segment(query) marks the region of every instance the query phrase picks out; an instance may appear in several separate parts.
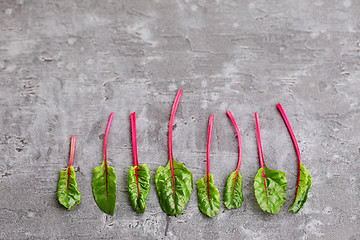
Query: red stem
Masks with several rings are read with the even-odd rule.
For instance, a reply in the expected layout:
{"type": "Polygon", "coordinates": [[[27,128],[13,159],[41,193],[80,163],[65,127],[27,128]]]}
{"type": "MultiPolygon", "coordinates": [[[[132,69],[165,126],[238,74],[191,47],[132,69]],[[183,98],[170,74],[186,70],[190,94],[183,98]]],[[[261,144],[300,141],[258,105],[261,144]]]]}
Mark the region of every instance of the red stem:
{"type": "Polygon", "coordinates": [[[171,166],[173,165],[172,162],[173,158],[172,141],[173,125],[176,112],[179,101],[183,91],[181,90],[179,90],[176,96],[173,106],[170,119],[169,128],[169,137],[168,141],[169,155],[169,159],[171,166]]]}
{"type": "Polygon", "coordinates": [[[237,168],[236,167],[237,173],[239,170],[241,165],[242,155],[242,144],[240,132],[236,122],[231,112],[229,111],[226,112],[228,116],[231,120],[233,124],[237,134],[238,142],[239,152],[237,168]]]}
{"type": "Polygon", "coordinates": [[[259,159],[262,170],[263,168],[262,173],[263,179],[265,191],[268,200],[268,198],[267,189],[265,176],[264,165],[264,159],[262,150],[261,141],[260,130],[259,121],[259,117],[257,112],[255,112],[256,127],[257,131],[257,141],[258,145],[259,159]]]}
{"type": "Polygon", "coordinates": [[[280,112],[287,127],[292,139],[294,146],[296,150],[298,161],[298,178],[296,191],[294,203],[296,200],[296,199],[298,191],[300,181],[301,165],[301,159],[299,147],[292,129],[287,117],[280,103],[278,103],[277,106],[280,112]]]}
{"type": "Polygon", "coordinates": [[[75,150],[75,142],[76,138],[77,137],[73,136],[71,138],[71,144],[70,157],[68,170],[67,175],[68,175],[67,180],[67,197],[69,194],[69,185],[70,177],[71,173],[70,168],[71,167],[73,163],[73,159],[75,150]]]}
{"type": "Polygon", "coordinates": [[[264,159],[262,149],[261,141],[260,130],[259,121],[259,117],[257,112],[255,112],[256,127],[257,133],[258,153],[259,151],[259,159],[261,167],[262,168],[264,168],[264,159]]]}
{"type": "Polygon", "coordinates": [[[208,133],[207,144],[207,176],[208,196],[209,198],[209,183],[210,165],[210,151],[211,139],[213,124],[214,118],[214,114],[212,114],[209,119],[208,133]]]}
{"type": "Polygon", "coordinates": [[[280,103],[278,103],[277,106],[280,112],[287,127],[292,139],[297,155],[299,166],[301,162],[301,160],[300,151],[298,145],[298,144],[292,129],[287,117],[280,103]]]}
{"type": "Polygon", "coordinates": [[[113,117],[114,113],[111,113],[108,121],[105,133],[104,140],[104,148],[103,146],[104,158],[105,164],[107,167],[107,156],[106,152],[107,146],[107,140],[110,127],[113,117]]]}
{"type": "Polygon", "coordinates": [[[110,115],[107,125],[104,138],[104,155],[105,167],[106,183],[106,196],[108,201],[108,173],[107,166],[108,168],[107,161],[107,154],[106,156],[107,142],[108,134],[113,117],[114,113],[112,112],[110,115]]]}
{"type": "MultiPolygon", "coordinates": [[[[169,140],[168,138],[169,156],[170,166],[172,177],[173,188],[173,192],[174,202],[175,200],[175,179],[173,163],[173,156],[172,143],[172,139],[173,125],[176,112],[177,108],[182,92],[182,90],[179,90],[176,96],[173,106],[170,119],[169,128],[169,140]]],[[[175,203],[176,205],[176,202],[175,203]]]]}
{"type": "Polygon", "coordinates": [[[139,187],[138,172],[138,163],[137,148],[136,131],[136,114],[134,111],[131,115],[131,122],[132,138],[133,154],[134,166],[136,166],[135,171],[135,173],[137,185],[138,198],[140,195],[139,187]]]}
{"type": "Polygon", "coordinates": [[[70,168],[73,164],[73,161],[75,149],[75,142],[76,138],[77,137],[73,136],[71,138],[71,146],[70,155],[69,166],[70,168]]]}
{"type": "Polygon", "coordinates": [[[239,149],[239,153],[238,162],[237,166],[236,171],[232,194],[232,198],[234,199],[235,188],[237,179],[239,172],[241,164],[242,154],[242,148],[240,132],[236,122],[233,116],[230,111],[228,111],[226,112],[228,116],[231,120],[233,124],[237,134],[239,149]]]}
{"type": "Polygon", "coordinates": [[[132,138],[133,156],[134,166],[138,166],[138,160],[137,151],[137,147],[136,130],[136,114],[134,111],[131,115],[131,122],[132,138]]]}

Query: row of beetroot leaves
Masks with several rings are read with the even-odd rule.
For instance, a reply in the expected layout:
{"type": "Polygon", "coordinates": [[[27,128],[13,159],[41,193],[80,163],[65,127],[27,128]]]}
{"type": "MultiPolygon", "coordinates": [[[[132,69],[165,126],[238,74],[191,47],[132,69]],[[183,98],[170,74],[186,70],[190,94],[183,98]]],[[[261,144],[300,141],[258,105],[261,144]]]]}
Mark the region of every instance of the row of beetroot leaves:
{"type": "MultiPolygon", "coordinates": [[[[155,183],[161,207],[168,215],[177,216],[181,214],[190,198],[193,188],[193,175],[185,166],[174,159],[172,145],[172,134],[176,111],[183,91],[179,89],[172,108],[169,126],[168,148],[169,156],[168,163],[165,167],[159,166],[155,175],[155,183]]],[[[259,119],[258,113],[255,113],[255,118],[260,168],[255,176],[254,185],[256,199],[261,209],[266,212],[273,213],[278,213],[286,199],[287,180],[284,172],[267,168],[264,162],[261,143],[259,119]]],[[[103,150],[103,163],[94,169],[94,175],[92,184],[93,194],[96,202],[100,209],[108,214],[114,215],[116,199],[116,175],[113,167],[108,166],[106,150],[109,130],[114,114],[111,112],[105,132],[103,150]]],[[[130,114],[134,166],[128,170],[128,192],[133,209],[140,213],[144,213],[146,208],[146,200],[149,194],[151,177],[149,167],[145,164],[139,166],[137,151],[136,128],[136,112],[130,114]]],[[[214,113],[209,117],[206,158],[207,168],[206,175],[197,182],[198,198],[198,205],[201,212],[210,217],[216,216],[220,209],[220,194],[214,183],[214,179],[210,171],[210,152],[211,138],[214,121],[214,113]]],[[[57,196],[60,203],[70,210],[80,203],[81,195],[79,191],[73,164],[75,149],[75,136],[72,135],[69,165],[66,171],[60,171],[57,196]]],[[[239,208],[243,202],[242,183],[242,177],[240,173],[240,169],[242,158],[242,146],[239,128],[231,112],[226,111],[235,129],[238,142],[238,160],[236,170],[230,174],[225,188],[224,199],[224,205],[229,209],[239,208]]],[[[294,204],[289,210],[295,213],[299,212],[306,202],[308,193],[311,186],[311,176],[301,162],[300,151],[294,134],[282,106],[278,104],[277,106],[290,133],[296,152],[298,160],[298,178],[294,204]]]]}

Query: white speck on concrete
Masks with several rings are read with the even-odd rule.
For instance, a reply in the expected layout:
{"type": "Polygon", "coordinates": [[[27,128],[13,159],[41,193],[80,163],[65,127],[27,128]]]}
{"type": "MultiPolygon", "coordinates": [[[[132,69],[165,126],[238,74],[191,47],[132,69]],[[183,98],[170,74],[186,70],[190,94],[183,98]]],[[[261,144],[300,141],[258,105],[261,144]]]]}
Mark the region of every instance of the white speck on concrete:
{"type": "Polygon", "coordinates": [[[5,10],[5,14],[10,15],[13,13],[13,9],[9,8],[5,10]]]}
{"type": "Polygon", "coordinates": [[[320,0],[315,0],[314,3],[315,6],[323,6],[324,5],[324,1],[320,0]]]}
{"type": "Polygon", "coordinates": [[[28,211],[27,213],[27,217],[30,218],[31,218],[35,217],[35,213],[31,211],[28,211]]]}
{"type": "Polygon", "coordinates": [[[219,98],[219,94],[216,92],[212,92],[211,95],[211,100],[213,101],[217,101],[219,98]]]}
{"type": "Polygon", "coordinates": [[[68,44],[70,45],[74,45],[74,43],[78,40],[75,38],[69,38],[67,41],[68,44]]]}
{"type": "Polygon", "coordinates": [[[168,89],[170,91],[174,91],[178,89],[176,84],[169,84],[168,89]]]}
{"type": "Polygon", "coordinates": [[[256,8],[256,7],[255,3],[252,2],[248,4],[248,8],[251,10],[256,8]]]}
{"type": "Polygon", "coordinates": [[[310,34],[310,35],[312,39],[316,39],[320,34],[320,32],[319,31],[315,31],[310,34]]]}
{"type": "Polygon", "coordinates": [[[350,0],[344,0],[343,3],[343,4],[345,8],[349,8],[352,4],[352,1],[350,0]]]}
{"type": "Polygon", "coordinates": [[[206,80],[202,80],[201,82],[201,86],[204,87],[208,86],[207,85],[207,81],[206,80]]]}
{"type": "Polygon", "coordinates": [[[191,10],[195,12],[198,10],[198,6],[194,4],[191,6],[191,10]]]}
{"type": "Polygon", "coordinates": [[[163,58],[159,55],[160,56],[149,56],[146,58],[147,62],[156,61],[161,61],[162,59],[163,58]]]}
{"type": "Polygon", "coordinates": [[[146,22],[140,22],[132,25],[127,26],[126,31],[127,29],[127,33],[132,35],[137,36],[141,38],[143,42],[150,44],[151,44],[152,47],[156,47],[158,44],[158,42],[154,40],[153,41],[152,34],[149,28],[146,27],[146,22]]]}
{"type": "Polygon", "coordinates": [[[79,82],[84,83],[88,80],[88,78],[86,74],[82,73],[80,73],[78,78],[79,82]]]}
{"type": "Polygon", "coordinates": [[[204,99],[204,100],[201,101],[201,108],[203,109],[207,109],[208,105],[208,101],[204,99]]]}

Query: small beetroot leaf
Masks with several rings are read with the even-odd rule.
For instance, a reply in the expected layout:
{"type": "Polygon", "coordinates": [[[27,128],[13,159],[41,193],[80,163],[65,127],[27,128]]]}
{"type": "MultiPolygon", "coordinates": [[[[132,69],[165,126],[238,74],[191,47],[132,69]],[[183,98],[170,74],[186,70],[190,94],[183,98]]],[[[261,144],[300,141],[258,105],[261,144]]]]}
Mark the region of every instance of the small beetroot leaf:
{"type": "Polygon", "coordinates": [[[168,214],[168,215],[177,216],[181,214],[190,198],[193,188],[193,176],[191,172],[181,163],[176,162],[173,156],[172,143],[172,138],[173,126],[176,110],[183,90],[179,90],[175,99],[172,110],[170,119],[169,128],[169,133],[168,146],[169,156],[168,163],[165,167],[159,166],[157,169],[155,176],[155,183],[161,206],[164,212],[168,214]]]}
{"type": "Polygon", "coordinates": [[[261,167],[258,172],[255,178],[254,185],[255,195],[260,208],[264,211],[275,214],[279,212],[286,199],[286,195],[287,181],[285,173],[280,171],[270,169],[265,166],[261,143],[260,130],[258,113],[256,111],[255,115],[257,135],[258,150],[260,163],[261,167]]]}
{"type": "Polygon", "coordinates": [[[244,198],[243,199],[242,184],[242,177],[240,173],[240,169],[242,157],[242,146],[240,132],[236,122],[233,116],[230,111],[226,112],[232,123],[235,129],[237,135],[239,152],[238,159],[237,167],[235,171],[231,173],[227,181],[227,183],[225,189],[224,198],[224,202],[225,206],[229,209],[239,208],[243,202],[244,198]]]}
{"type": "Polygon", "coordinates": [[[57,197],[60,203],[69,210],[72,210],[76,205],[80,203],[81,198],[81,194],[78,189],[78,185],[76,181],[76,175],[73,166],[72,167],[75,149],[75,141],[76,137],[72,135],[71,140],[71,145],[69,165],[66,171],[60,171],[60,176],[58,186],[57,197]]]}
{"type": "Polygon", "coordinates": [[[149,194],[150,186],[150,170],[146,164],[140,165],[138,163],[137,149],[136,130],[136,114],[135,112],[130,115],[131,121],[132,140],[133,154],[134,166],[129,169],[128,176],[128,191],[131,203],[135,211],[140,213],[144,213],[146,208],[146,200],[149,194]]]}
{"type": "Polygon", "coordinates": [[[198,204],[199,209],[206,215],[210,217],[214,217],[219,213],[220,207],[220,194],[214,183],[213,175],[210,172],[210,151],[211,139],[214,117],[213,113],[209,119],[208,135],[207,142],[207,171],[206,175],[197,182],[198,198],[199,203],[198,204]]]}
{"type": "Polygon", "coordinates": [[[309,190],[310,190],[312,182],[311,180],[311,176],[306,168],[302,165],[300,152],[297,141],[287,117],[280,103],[277,106],[281,114],[290,134],[295,148],[298,160],[298,178],[296,191],[295,198],[293,206],[288,210],[291,211],[295,214],[299,212],[304,205],[307,200],[309,190]]]}
{"type": "Polygon", "coordinates": [[[101,210],[108,214],[114,215],[116,199],[116,175],[113,167],[108,166],[107,159],[106,148],[107,150],[107,140],[110,127],[113,117],[114,113],[111,113],[108,122],[105,133],[104,140],[104,145],[103,152],[104,154],[103,159],[103,163],[99,166],[94,169],[94,175],[92,185],[93,193],[97,204],[101,210]]]}

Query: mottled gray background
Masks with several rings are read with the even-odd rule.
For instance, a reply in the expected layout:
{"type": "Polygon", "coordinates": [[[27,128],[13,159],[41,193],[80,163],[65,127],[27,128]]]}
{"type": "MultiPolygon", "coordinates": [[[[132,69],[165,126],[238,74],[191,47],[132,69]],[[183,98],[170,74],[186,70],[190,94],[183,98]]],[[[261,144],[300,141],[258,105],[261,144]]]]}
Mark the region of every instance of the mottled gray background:
{"type": "Polygon", "coordinates": [[[92,238],[123,239],[340,239],[360,239],[359,207],[360,135],[360,1],[355,0],[225,1],[190,0],[88,1],[0,0],[0,239],[83,239],[92,238]],[[207,122],[210,114],[215,114],[211,161],[215,183],[223,195],[227,176],[236,168],[237,146],[234,129],[224,111],[231,110],[240,127],[244,151],[241,172],[244,178],[244,203],[238,210],[227,210],[222,203],[220,213],[211,220],[198,210],[196,188],[182,215],[176,218],[167,216],[161,210],[153,181],[156,168],[167,164],[167,138],[170,110],[178,88],[184,91],[175,120],[174,141],[174,156],[192,171],[196,182],[205,174],[205,159],[207,122]],[[265,161],[270,168],[286,171],[288,179],[288,198],[279,214],[271,215],[261,211],[254,196],[253,179],[259,167],[253,111],[259,111],[265,161]],[[112,110],[116,114],[109,134],[108,157],[117,174],[118,198],[114,217],[104,214],[95,204],[91,187],[94,168],[102,162],[102,143],[107,119],[112,110]],[[132,210],[127,193],[127,172],[132,163],[129,113],[137,111],[139,162],[148,164],[151,170],[152,184],[145,214],[138,214],[132,210]],[[275,105],[282,103],[298,139],[304,164],[313,177],[313,185],[304,209],[296,215],[286,211],[292,204],[296,187],[297,165],[295,152],[286,127],[275,105]],[[68,165],[70,135],[78,136],[74,163],[82,196],[81,204],[69,212],[57,202],[56,195],[59,171],[68,165]]]}

